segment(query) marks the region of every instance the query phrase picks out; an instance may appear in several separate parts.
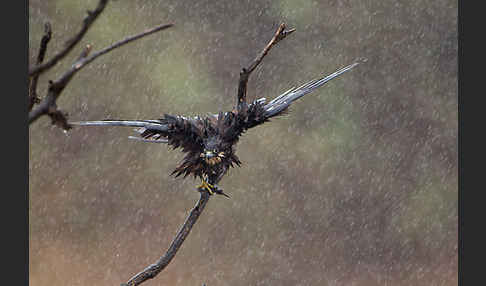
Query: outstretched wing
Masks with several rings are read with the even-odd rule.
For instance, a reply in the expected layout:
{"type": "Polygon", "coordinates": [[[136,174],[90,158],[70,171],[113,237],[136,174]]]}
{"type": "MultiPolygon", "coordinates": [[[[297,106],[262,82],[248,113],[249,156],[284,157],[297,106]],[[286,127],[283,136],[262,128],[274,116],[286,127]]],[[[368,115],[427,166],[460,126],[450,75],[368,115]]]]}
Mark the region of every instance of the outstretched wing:
{"type": "Polygon", "coordinates": [[[136,130],[138,137],[131,136],[128,138],[139,140],[145,142],[166,143],[172,146],[174,149],[180,147],[183,152],[200,152],[202,149],[202,124],[200,119],[196,118],[188,118],[181,116],[174,116],[165,114],[163,119],[153,120],[111,120],[89,121],[69,122],[73,125],[84,126],[115,126],[138,127],[136,130]]]}
{"type": "Polygon", "coordinates": [[[246,121],[246,129],[259,125],[269,120],[269,118],[283,114],[287,110],[291,103],[318,88],[322,86],[326,83],[357,66],[361,62],[359,61],[342,68],[331,74],[319,79],[313,80],[297,88],[293,88],[289,90],[267,103],[266,102],[265,98],[260,98],[249,105],[247,114],[248,118],[246,121]]]}
{"type": "Polygon", "coordinates": [[[297,88],[293,88],[267,103],[265,98],[258,99],[249,104],[247,109],[242,112],[236,109],[231,112],[221,113],[218,115],[214,114],[213,117],[218,119],[218,125],[224,141],[232,145],[236,143],[241,135],[248,129],[256,126],[268,121],[272,117],[284,114],[288,109],[291,103],[318,88],[333,79],[350,70],[360,63],[358,60],[357,62],[342,68],[331,74],[326,76],[309,82],[297,88]]]}

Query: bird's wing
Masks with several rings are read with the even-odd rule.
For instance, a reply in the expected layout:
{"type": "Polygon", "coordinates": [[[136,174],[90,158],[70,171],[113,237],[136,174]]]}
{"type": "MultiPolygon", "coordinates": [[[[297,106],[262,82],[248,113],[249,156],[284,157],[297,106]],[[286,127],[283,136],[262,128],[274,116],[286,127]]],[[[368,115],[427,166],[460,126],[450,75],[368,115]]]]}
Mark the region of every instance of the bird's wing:
{"type": "Polygon", "coordinates": [[[118,126],[139,127],[144,127],[151,128],[155,130],[163,131],[167,131],[167,125],[159,120],[100,120],[96,121],[86,121],[68,122],[72,125],[85,126],[118,126]]]}
{"type": "Polygon", "coordinates": [[[297,88],[292,88],[274,99],[267,103],[265,102],[265,98],[260,98],[249,105],[248,110],[248,119],[246,128],[250,128],[269,120],[269,118],[283,114],[287,110],[291,103],[309,93],[322,86],[331,80],[352,69],[364,60],[359,60],[359,61],[344,67],[331,74],[324,77],[313,80],[297,88]]]}
{"type": "Polygon", "coordinates": [[[188,118],[181,116],[166,115],[162,119],[154,120],[107,120],[70,122],[71,125],[86,126],[114,126],[139,127],[134,130],[138,133],[138,137],[130,136],[129,138],[145,142],[164,143],[171,145],[174,149],[180,147],[182,148],[184,152],[197,151],[201,149],[201,129],[199,125],[198,119],[188,118]]]}

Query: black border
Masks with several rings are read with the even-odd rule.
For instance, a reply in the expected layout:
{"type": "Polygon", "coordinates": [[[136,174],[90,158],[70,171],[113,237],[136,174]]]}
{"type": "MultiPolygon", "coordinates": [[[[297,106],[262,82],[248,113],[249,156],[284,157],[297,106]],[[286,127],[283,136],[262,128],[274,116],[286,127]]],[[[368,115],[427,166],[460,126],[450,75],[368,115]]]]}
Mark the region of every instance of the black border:
{"type": "Polygon", "coordinates": [[[482,285],[484,279],[482,275],[483,262],[480,247],[484,240],[484,235],[481,235],[481,222],[474,222],[484,217],[481,211],[483,201],[479,199],[470,199],[482,194],[484,187],[479,180],[482,172],[482,165],[472,166],[471,162],[472,158],[482,159],[478,151],[484,146],[482,138],[483,117],[473,115],[481,113],[482,105],[478,101],[482,99],[484,91],[484,87],[480,85],[485,73],[481,70],[484,60],[480,55],[484,54],[485,47],[481,40],[484,33],[481,21],[474,21],[483,17],[484,10],[478,7],[471,6],[479,2],[463,1],[458,1],[458,125],[458,177],[459,181],[458,192],[458,214],[459,218],[458,225],[458,276],[459,285],[482,285]],[[465,44],[466,25],[470,35],[476,35],[476,40],[465,44]],[[467,139],[465,130],[476,130],[475,139],[467,139]],[[466,238],[468,243],[467,260],[464,259],[466,238]],[[470,164],[465,169],[466,159],[470,164]],[[466,235],[465,229],[469,230],[469,235],[466,235]],[[470,69],[477,65],[479,69],[470,69]],[[466,224],[466,210],[468,214],[466,224]],[[476,107],[475,111],[470,107],[476,107]],[[475,231],[475,226],[479,226],[475,231]],[[466,279],[470,283],[465,283],[466,279]]]}
{"type": "Polygon", "coordinates": [[[28,29],[29,17],[27,0],[22,1],[10,1],[4,6],[1,23],[2,31],[2,69],[6,72],[2,73],[2,84],[8,88],[2,92],[3,104],[2,145],[4,155],[2,177],[2,232],[3,250],[8,254],[4,258],[4,264],[8,267],[4,271],[7,284],[29,285],[28,275],[29,267],[29,223],[28,219],[29,211],[29,155],[28,102],[28,46],[29,38],[28,29]]]}

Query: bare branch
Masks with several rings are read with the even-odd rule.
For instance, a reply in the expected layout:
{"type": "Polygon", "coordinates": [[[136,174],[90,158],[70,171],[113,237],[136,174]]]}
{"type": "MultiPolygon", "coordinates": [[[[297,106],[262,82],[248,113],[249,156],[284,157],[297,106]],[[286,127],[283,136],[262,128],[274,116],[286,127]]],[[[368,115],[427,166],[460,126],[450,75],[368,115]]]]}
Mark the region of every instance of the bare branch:
{"type": "Polygon", "coordinates": [[[87,56],[91,47],[87,46],[76,62],[58,79],[50,84],[47,96],[43,99],[36,109],[29,112],[29,124],[30,124],[39,118],[42,114],[48,114],[49,111],[66,86],[77,72],[94,60],[98,57],[107,53],[115,49],[138,39],[173,26],[173,24],[167,24],[154,27],[143,32],[126,38],[111,45],[88,56],[87,56]]]}
{"type": "Polygon", "coordinates": [[[77,62],[74,66],[76,70],[72,72],[76,72],[83,67],[98,57],[107,53],[115,49],[138,39],[154,33],[168,28],[173,26],[175,24],[166,24],[164,25],[160,25],[153,28],[147,30],[139,34],[128,37],[105,48],[92,54],[91,56],[81,60],[77,62]]]}
{"type": "Polygon", "coordinates": [[[296,30],[294,29],[286,30],[286,26],[283,22],[278,28],[273,37],[258,56],[257,56],[247,68],[242,68],[240,74],[238,90],[237,99],[237,107],[238,111],[246,110],[247,105],[246,102],[246,96],[247,86],[248,80],[250,75],[260,63],[272,47],[277,43],[296,30]]]}
{"type": "Polygon", "coordinates": [[[200,192],[200,197],[196,204],[189,214],[167,251],[156,263],[150,265],[142,271],[134,276],[126,283],[120,284],[123,286],[133,286],[141,284],[145,281],[153,278],[161,272],[172,260],[186,238],[190,232],[193,226],[196,222],[204,209],[211,195],[207,191],[203,190],[199,190],[200,192]]]}
{"type": "Polygon", "coordinates": [[[88,11],[88,14],[83,21],[83,25],[80,31],[72,38],[66,42],[66,47],[57,54],[51,59],[42,65],[38,65],[29,69],[29,76],[33,76],[42,73],[47,70],[51,68],[64,57],[78,44],[94,22],[104,9],[108,1],[109,0],[100,0],[97,7],[94,11],[88,11]]]}
{"type": "MultiPolygon", "coordinates": [[[[47,46],[51,38],[52,34],[51,26],[49,22],[46,22],[44,28],[45,30],[44,35],[41,40],[39,51],[36,63],[36,66],[39,66],[43,61],[47,50],[47,46]]],[[[35,103],[39,103],[40,101],[37,95],[37,84],[39,76],[39,74],[37,74],[32,77],[30,84],[29,95],[29,111],[30,111],[35,103]]]]}

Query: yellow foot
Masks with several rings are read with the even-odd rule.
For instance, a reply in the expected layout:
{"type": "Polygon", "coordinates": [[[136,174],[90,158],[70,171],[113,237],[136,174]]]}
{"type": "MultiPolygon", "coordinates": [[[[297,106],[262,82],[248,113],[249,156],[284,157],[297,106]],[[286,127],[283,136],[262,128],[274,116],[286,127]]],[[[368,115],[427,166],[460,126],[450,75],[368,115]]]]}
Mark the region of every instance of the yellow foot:
{"type": "Polygon", "coordinates": [[[213,189],[215,187],[204,180],[203,179],[201,185],[198,186],[199,189],[204,189],[208,191],[210,195],[213,195],[215,193],[213,189]]]}

